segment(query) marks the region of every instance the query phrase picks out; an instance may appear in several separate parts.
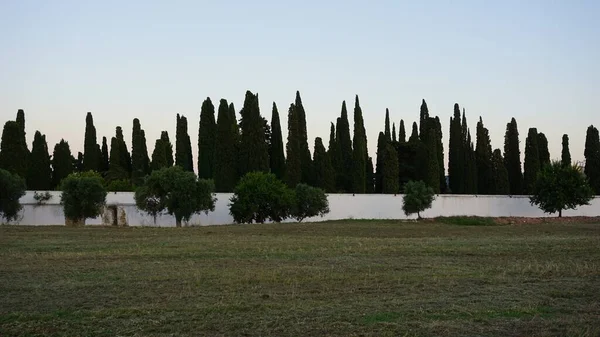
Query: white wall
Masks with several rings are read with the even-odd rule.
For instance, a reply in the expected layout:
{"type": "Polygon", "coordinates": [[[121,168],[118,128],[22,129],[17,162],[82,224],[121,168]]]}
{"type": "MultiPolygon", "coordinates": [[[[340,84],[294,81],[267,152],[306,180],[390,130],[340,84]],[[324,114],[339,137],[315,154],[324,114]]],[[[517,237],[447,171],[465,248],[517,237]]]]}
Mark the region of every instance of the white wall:
{"type": "MultiPolygon", "coordinates": [[[[557,216],[545,214],[535,206],[530,205],[528,196],[521,196],[438,195],[431,208],[423,213],[422,217],[453,216],[483,216],[498,217],[503,216],[538,217],[557,216]]],[[[401,219],[413,218],[417,216],[406,217],[402,210],[402,195],[389,195],[373,194],[367,195],[329,194],[330,213],[322,217],[308,219],[304,221],[317,221],[347,219],[401,219]]],[[[34,192],[29,191],[21,199],[23,208],[18,220],[10,223],[25,225],[64,225],[65,221],[60,202],[60,192],[51,192],[52,198],[43,205],[38,205],[34,198],[34,192]]],[[[138,210],[134,202],[133,193],[126,192],[108,193],[106,206],[117,205],[121,216],[117,217],[126,221],[127,226],[155,226],[152,217],[138,210]]],[[[207,214],[194,215],[190,221],[189,225],[217,225],[234,223],[229,213],[229,200],[233,194],[227,193],[218,193],[215,211],[207,214]]],[[[591,200],[590,205],[563,212],[563,216],[600,216],[600,196],[591,200]]],[[[111,211],[107,210],[103,216],[86,220],[87,225],[109,225],[113,223],[111,211]]],[[[167,227],[175,226],[175,220],[173,216],[164,215],[157,218],[156,226],[167,227]]],[[[286,220],[290,222],[295,220],[286,220]]]]}

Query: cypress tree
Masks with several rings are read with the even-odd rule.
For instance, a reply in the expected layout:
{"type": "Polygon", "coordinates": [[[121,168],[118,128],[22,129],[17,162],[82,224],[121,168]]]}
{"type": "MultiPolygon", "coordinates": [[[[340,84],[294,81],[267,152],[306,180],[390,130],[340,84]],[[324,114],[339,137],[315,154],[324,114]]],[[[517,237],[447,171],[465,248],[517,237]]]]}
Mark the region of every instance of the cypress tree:
{"type": "Polygon", "coordinates": [[[302,177],[301,182],[308,184],[312,184],[312,160],[309,148],[307,132],[307,128],[306,115],[302,102],[299,91],[296,91],[295,106],[297,113],[298,126],[299,136],[299,144],[301,163],[301,171],[302,177]]]}
{"type": "Polygon", "coordinates": [[[0,146],[0,168],[16,174],[25,179],[27,175],[27,165],[28,151],[26,145],[23,141],[21,125],[16,121],[7,121],[4,125],[0,146]]]}
{"type": "Polygon", "coordinates": [[[119,125],[116,128],[116,138],[118,142],[119,148],[119,154],[121,157],[119,161],[121,167],[125,170],[127,174],[127,178],[131,177],[132,171],[131,155],[130,154],[124,139],[122,129],[119,125]]]}
{"type": "Polygon", "coordinates": [[[377,153],[375,175],[375,193],[383,193],[383,182],[384,168],[386,164],[384,162],[386,158],[387,144],[386,137],[384,133],[380,132],[378,137],[377,148],[377,153]]]}
{"type": "Polygon", "coordinates": [[[406,133],[405,128],[404,121],[401,119],[399,127],[399,137],[398,141],[401,143],[405,143],[406,141],[406,133]]]}
{"type": "Polygon", "coordinates": [[[300,135],[298,119],[298,112],[294,103],[292,103],[289,108],[288,113],[288,135],[286,147],[287,158],[286,159],[286,175],[285,177],[287,185],[292,188],[301,182],[302,176],[302,171],[300,147],[300,135]]]}
{"type": "Polygon", "coordinates": [[[366,189],[366,193],[371,194],[375,193],[375,175],[372,157],[369,157],[367,163],[367,178],[366,189]]]}
{"type": "MultiPolygon", "coordinates": [[[[26,166],[27,164],[27,159],[29,156],[30,152],[27,146],[26,138],[25,123],[25,116],[24,111],[23,109],[19,109],[17,113],[16,120],[20,127],[20,132],[18,140],[18,142],[24,146],[24,155],[26,155],[25,164],[26,166]]],[[[24,175],[23,178],[25,178],[24,175]]]]}
{"type": "Polygon", "coordinates": [[[423,141],[426,136],[427,124],[429,117],[429,113],[427,105],[424,99],[423,98],[422,103],[420,109],[420,115],[419,134],[420,134],[422,138],[421,138],[423,141]]]}
{"type": "Polygon", "coordinates": [[[51,162],[52,164],[52,187],[55,188],[59,186],[61,181],[70,174],[73,173],[73,156],[72,156],[69,144],[63,139],[61,139],[60,142],[55,145],[51,162]]]}
{"type": "Polygon", "coordinates": [[[100,171],[100,160],[98,150],[97,148],[98,146],[97,142],[96,129],[93,122],[93,118],[91,112],[88,112],[86,116],[86,122],[84,142],[83,165],[85,171],[100,171]]]}
{"type": "Polygon", "coordinates": [[[550,156],[548,146],[548,141],[546,137],[543,133],[538,133],[538,150],[539,154],[540,170],[545,166],[550,164],[550,156]]]}
{"type": "Polygon", "coordinates": [[[510,192],[510,188],[508,174],[501,151],[500,149],[495,149],[492,155],[492,169],[493,183],[490,189],[489,194],[502,195],[508,195],[510,192]]]}
{"type": "Polygon", "coordinates": [[[234,127],[235,133],[238,136],[236,136],[238,139],[235,141],[239,141],[239,132],[240,133],[238,121],[236,116],[234,104],[230,102],[229,107],[229,111],[231,120],[234,127]]]}
{"type": "Polygon", "coordinates": [[[315,178],[315,186],[321,188],[327,192],[332,193],[335,188],[335,184],[334,169],[330,160],[328,153],[326,152],[321,138],[317,137],[315,140],[314,156],[315,178]]]}
{"type": "Polygon", "coordinates": [[[50,158],[45,135],[43,135],[38,131],[36,131],[29,160],[27,175],[27,188],[30,190],[49,190],[51,187],[52,172],[50,164],[50,158]]]}
{"type": "Polygon", "coordinates": [[[206,98],[202,105],[201,109],[198,136],[198,177],[201,179],[212,179],[214,175],[215,145],[216,135],[215,108],[210,98],[206,98]]]}
{"type": "Polygon", "coordinates": [[[154,150],[153,150],[151,162],[151,170],[157,170],[168,167],[167,158],[167,154],[166,145],[162,138],[158,138],[155,142],[154,150]]]}
{"type": "Polygon", "coordinates": [[[337,154],[336,150],[337,146],[336,141],[336,131],[335,126],[331,121],[330,123],[330,135],[328,147],[328,153],[331,161],[335,169],[335,165],[334,163],[337,157],[337,154]]]}
{"type": "Polygon", "coordinates": [[[78,152],[77,159],[73,158],[73,164],[75,172],[82,172],[84,171],[83,162],[83,154],[82,152],[78,152]]]}
{"type": "Polygon", "coordinates": [[[422,142],[425,147],[426,155],[424,166],[426,170],[424,173],[424,181],[433,189],[435,193],[440,193],[440,176],[439,171],[440,167],[438,161],[438,135],[437,126],[435,118],[427,117],[427,119],[423,120],[423,125],[425,125],[425,129],[423,129],[424,134],[421,135],[422,142]]]}
{"type": "Polygon", "coordinates": [[[481,116],[477,125],[476,138],[476,162],[478,182],[478,194],[488,194],[492,193],[494,181],[492,166],[492,151],[491,142],[488,129],[484,127],[481,116]]]}
{"type": "Polygon", "coordinates": [[[441,193],[446,193],[448,189],[446,180],[444,160],[443,135],[441,123],[439,117],[436,116],[435,119],[436,139],[437,145],[437,159],[439,167],[438,171],[439,177],[439,189],[441,193]]]}
{"type": "Polygon", "coordinates": [[[177,114],[176,142],[175,161],[175,165],[182,167],[186,171],[193,172],[193,160],[191,148],[191,141],[188,132],[187,118],[185,116],[177,114]]]}
{"type": "Polygon", "coordinates": [[[265,134],[264,121],[260,114],[258,96],[247,90],[245,98],[244,105],[241,111],[240,131],[241,131],[239,154],[240,162],[240,173],[242,177],[249,172],[259,171],[268,172],[269,170],[268,145],[265,138],[265,134]]]}
{"type": "Polygon", "coordinates": [[[449,144],[449,165],[448,169],[449,181],[449,186],[452,193],[459,194],[464,193],[464,157],[462,132],[460,110],[459,105],[455,102],[454,109],[454,115],[450,119],[449,144]]]}
{"type": "Polygon", "coordinates": [[[336,142],[338,147],[339,167],[336,168],[338,173],[337,190],[343,193],[348,193],[352,191],[353,179],[353,155],[352,142],[350,134],[349,124],[345,100],[344,102],[343,100],[341,114],[337,121],[336,130],[336,142]]]}
{"type": "Polygon", "coordinates": [[[591,125],[587,128],[584,153],[585,159],[585,165],[584,172],[588,179],[591,187],[596,195],[600,194],[600,138],[598,129],[591,125]]]}
{"type": "Polygon", "coordinates": [[[396,130],[395,123],[393,123],[392,126],[392,142],[396,143],[397,141],[396,130]]]}
{"type": "Polygon", "coordinates": [[[571,165],[571,157],[569,147],[569,138],[567,134],[562,135],[562,146],[561,157],[561,161],[563,165],[567,166],[571,165]]]}
{"type": "Polygon", "coordinates": [[[465,162],[467,163],[465,176],[466,180],[465,193],[472,194],[476,194],[478,187],[477,188],[478,182],[477,173],[476,156],[474,147],[469,130],[467,133],[467,138],[466,153],[465,162]]]}
{"type": "Polygon", "coordinates": [[[271,173],[275,174],[278,179],[283,180],[285,176],[285,169],[286,163],[285,159],[280,119],[277,107],[274,101],[273,103],[271,123],[272,129],[272,134],[269,151],[270,165],[271,173]]]}
{"type": "Polygon", "coordinates": [[[144,130],[141,129],[141,125],[139,119],[135,118],[133,121],[132,140],[132,181],[134,185],[138,186],[143,183],[143,179],[149,172],[149,161],[144,130]]]}
{"type": "Polygon", "coordinates": [[[367,146],[366,131],[364,126],[364,122],[358,96],[355,97],[354,117],[353,162],[353,193],[365,193],[366,189],[366,183],[367,161],[368,155],[367,146]]]}
{"type": "Polygon", "coordinates": [[[218,110],[216,144],[215,154],[214,175],[215,190],[218,192],[232,192],[238,180],[237,171],[237,141],[238,137],[237,124],[235,117],[235,113],[228,107],[228,103],[225,99],[221,99],[218,110]]]}
{"type": "Polygon", "coordinates": [[[101,173],[106,173],[109,169],[109,151],[106,137],[102,137],[102,142],[101,155],[99,168],[101,173]]]}
{"type": "Polygon", "coordinates": [[[409,139],[409,142],[413,143],[414,142],[418,142],[419,140],[418,127],[416,122],[413,122],[412,127],[412,131],[411,135],[409,139]]]}
{"type": "Polygon", "coordinates": [[[386,108],[385,121],[385,130],[384,128],[385,136],[387,141],[390,142],[392,141],[392,137],[390,129],[390,122],[389,113],[389,109],[386,108]]]}
{"type": "Polygon", "coordinates": [[[170,167],[174,165],[173,150],[173,146],[171,142],[170,141],[169,136],[167,131],[162,131],[161,134],[161,138],[160,138],[165,146],[165,150],[166,156],[167,167],[170,167]]]}
{"type": "Polygon", "coordinates": [[[538,142],[537,143],[538,138],[537,129],[535,128],[530,128],[526,141],[524,164],[524,180],[523,178],[524,192],[529,193],[533,190],[537,175],[540,170],[540,164],[538,142]]]}
{"type": "Polygon", "coordinates": [[[521,169],[521,164],[519,144],[519,134],[516,120],[512,117],[511,121],[507,124],[505,136],[504,151],[504,161],[508,175],[511,195],[521,195],[523,192],[523,177],[521,169]]]}
{"type": "MultiPolygon", "coordinates": [[[[382,177],[382,193],[387,194],[395,194],[399,192],[399,165],[398,160],[397,153],[392,144],[386,143],[383,162],[382,177]]],[[[385,134],[384,137],[385,140],[385,134]]]]}
{"type": "Polygon", "coordinates": [[[129,176],[126,167],[125,157],[122,153],[123,146],[120,140],[116,136],[111,138],[109,167],[109,170],[106,177],[107,181],[121,180],[125,180],[129,179],[129,176]]]}

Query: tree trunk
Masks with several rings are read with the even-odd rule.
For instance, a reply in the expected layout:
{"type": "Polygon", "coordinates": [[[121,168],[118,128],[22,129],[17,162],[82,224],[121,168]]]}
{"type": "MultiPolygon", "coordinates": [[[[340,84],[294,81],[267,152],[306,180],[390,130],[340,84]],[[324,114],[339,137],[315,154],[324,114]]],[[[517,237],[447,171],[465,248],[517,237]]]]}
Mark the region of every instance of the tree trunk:
{"type": "Polygon", "coordinates": [[[65,225],[71,227],[80,227],[85,226],[85,218],[79,219],[75,219],[65,218],[65,225]]]}
{"type": "Polygon", "coordinates": [[[422,219],[420,215],[420,212],[417,212],[418,218],[418,220],[421,220],[422,219]]]}
{"type": "Polygon", "coordinates": [[[176,227],[182,227],[181,219],[177,218],[176,219],[176,227]]]}
{"type": "Polygon", "coordinates": [[[559,216],[557,217],[561,218],[562,216],[562,210],[559,210],[559,216]]]}

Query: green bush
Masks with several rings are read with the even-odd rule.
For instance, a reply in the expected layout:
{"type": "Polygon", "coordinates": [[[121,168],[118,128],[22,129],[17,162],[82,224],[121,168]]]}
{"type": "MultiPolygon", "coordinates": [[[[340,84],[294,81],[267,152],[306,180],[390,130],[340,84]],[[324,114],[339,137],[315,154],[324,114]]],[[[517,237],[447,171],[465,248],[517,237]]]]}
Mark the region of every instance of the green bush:
{"type": "Polygon", "coordinates": [[[214,211],[216,199],[214,196],[214,186],[212,180],[198,179],[194,173],[189,171],[184,171],[180,166],[173,166],[153,171],[150,175],[146,177],[144,183],[135,190],[135,199],[137,207],[142,210],[153,216],[156,223],[156,217],[164,212],[175,216],[177,227],[181,226],[182,221],[189,221],[192,215],[201,212],[214,211]]]}
{"type": "Polygon", "coordinates": [[[418,219],[421,219],[420,212],[430,208],[432,203],[435,198],[434,190],[422,181],[410,181],[405,184],[404,188],[403,209],[406,215],[417,213],[418,219]]]}
{"type": "Polygon", "coordinates": [[[284,183],[277,179],[275,175],[262,172],[250,172],[243,177],[235,188],[233,197],[230,200],[230,213],[233,217],[236,223],[263,223],[268,220],[276,222],[280,222],[290,216],[294,205],[294,194],[284,183]]]}
{"type": "Polygon", "coordinates": [[[322,216],[329,213],[329,206],[327,197],[325,193],[322,189],[303,184],[298,184],[295,189],[295,203],[291,215],[300,222],[305,218],[317,216],[322,216]]]}
{"type": "Polygon", "coordinates": [[[22,208],[19,200],[25,193],[25,180],[19,176],[8,171],[0,169],[0,217],[7,221],[16,220],[19,212],[22,208]]]}
{"type": "Polygon", "coordinates": [[[110,192],[131,192],[134,190],[131,181],[126,179],[118,179],[120,180],[115,180],[108,182],[106,189],[110,192]]]}
{"type": "Polygon", "coordinates": [[[79,224],[84,225],[87,218],[93,218],[100,215],[105,205],[107,192],[104,186],[102,177],[97,173],[93,171],[87,171],[89,172],[73,173],[62,180],[61,185],[62,194],[61,195],[61,203],[63,207],[65,217],[68,222],[71,221],[75,224],[79,224]]]}

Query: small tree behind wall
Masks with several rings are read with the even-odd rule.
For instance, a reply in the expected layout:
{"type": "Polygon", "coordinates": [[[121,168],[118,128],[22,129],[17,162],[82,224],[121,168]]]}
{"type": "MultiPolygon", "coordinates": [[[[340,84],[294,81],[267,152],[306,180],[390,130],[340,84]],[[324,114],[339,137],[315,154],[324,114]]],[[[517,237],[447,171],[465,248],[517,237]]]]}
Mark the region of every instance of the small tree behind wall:
{"type": "Polygon", "coordinates": [[[61,197],[61,203],[63,206],[64,213],[67,224],[80,225],[85,225],[86,218],[94,218],[100,215],[106,202],[107,193],[103,183],[102,177],[97,173],[93,171],[86,171],[88,172],[73,173],[62,180],[61,187],[62,192],[61,197]]]}
{"type": "Polygon", "coordinates": [[[432,188],[422,181],[410,181],[405,184],[404,188],[403,207],[402,207],[406,215],[417,213],[418,219],[421,219],[420,212],[421,212],[431,207],[432,203],[435,198],[434,190],[432,188]]]}

